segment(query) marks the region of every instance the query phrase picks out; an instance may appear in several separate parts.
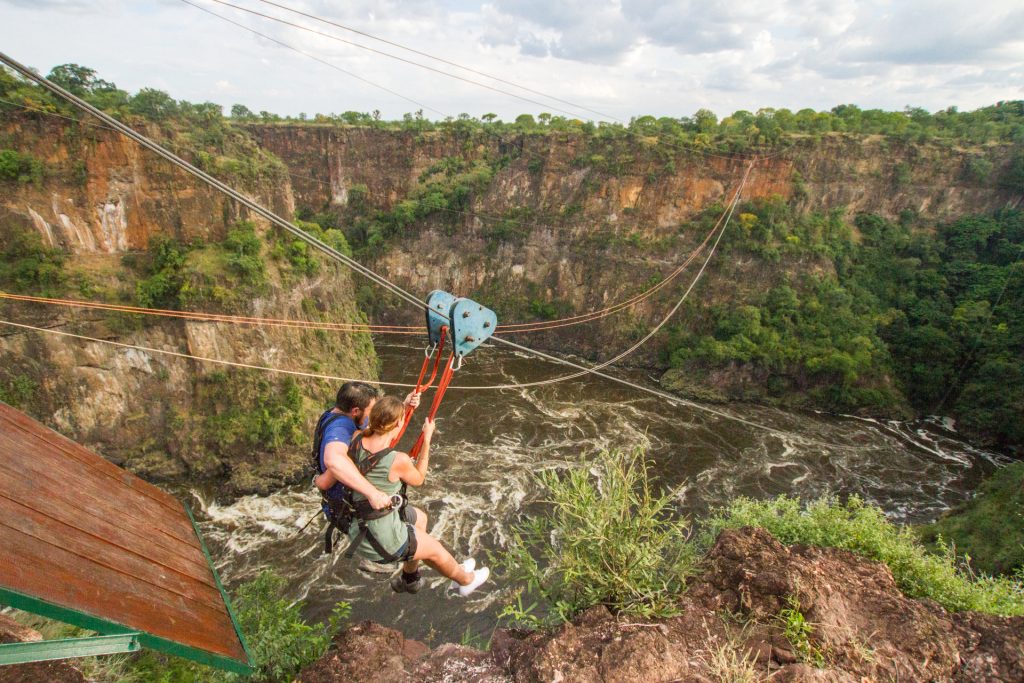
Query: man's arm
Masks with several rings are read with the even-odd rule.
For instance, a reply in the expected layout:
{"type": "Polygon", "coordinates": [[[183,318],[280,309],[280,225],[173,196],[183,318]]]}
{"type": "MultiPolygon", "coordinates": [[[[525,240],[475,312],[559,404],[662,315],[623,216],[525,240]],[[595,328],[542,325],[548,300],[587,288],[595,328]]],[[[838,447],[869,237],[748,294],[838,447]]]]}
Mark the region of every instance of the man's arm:
{"type": "MultiPolygon", "coordinates": [[[[374,509],[381,509],[390,505],[390,496],[380,491],[363,476],[355,464],[348,455],[348,446],[341,442],[331,442],[325,447],[324,460],[327,469],[325,474],[329,474],[346,486],[360,493],[366,497],[374,509]]],[[[322,480],[326,477],[322,474],[319,479],[322,480]]]]}

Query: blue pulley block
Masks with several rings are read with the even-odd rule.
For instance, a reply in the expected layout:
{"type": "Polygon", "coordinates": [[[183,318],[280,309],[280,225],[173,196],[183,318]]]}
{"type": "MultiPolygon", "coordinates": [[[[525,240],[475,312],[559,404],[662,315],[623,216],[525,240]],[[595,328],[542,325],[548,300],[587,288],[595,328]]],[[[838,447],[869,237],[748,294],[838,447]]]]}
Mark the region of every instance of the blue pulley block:
{"type": "Polygon", "coordinates": [[[451,325],[445,316],[449,314],[451,307],[456,302],[456,297],[442,290],[433,290],[426,299],[426,322],[430,345],[438,345],[440,338],[441,328],[448,325],[451,330],[451,325]]]}
{"type": "Polygon", "coordinates": [[[497,317],[495,312],[469,299],[463,298],[458,298],[451,305],[449,315],[450,321],[449,325],[453,342],[453,347],[457,355],[464,356],[476,348],[494,333],[497,325],[497,317]]]}

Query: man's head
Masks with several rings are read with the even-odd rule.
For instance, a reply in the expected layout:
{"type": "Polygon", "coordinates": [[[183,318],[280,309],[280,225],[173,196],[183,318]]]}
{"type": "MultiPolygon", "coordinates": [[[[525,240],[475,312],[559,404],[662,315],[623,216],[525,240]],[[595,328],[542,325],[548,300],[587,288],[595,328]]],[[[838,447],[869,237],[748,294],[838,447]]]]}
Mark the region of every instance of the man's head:
{"type": "Polygon", "coordinates": [[[345,382],[338,391],[336,399],[336,408],[353,419],[357,424],[361,424],[379,397],[379,391],[369,384],[362,382],[345,382]]]}

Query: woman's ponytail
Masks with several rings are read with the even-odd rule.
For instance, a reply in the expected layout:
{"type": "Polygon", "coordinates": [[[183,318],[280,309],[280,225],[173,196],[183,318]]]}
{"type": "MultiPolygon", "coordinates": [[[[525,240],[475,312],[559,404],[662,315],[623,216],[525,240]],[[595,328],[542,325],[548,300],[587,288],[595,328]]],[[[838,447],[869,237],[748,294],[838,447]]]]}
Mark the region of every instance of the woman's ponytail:
{"type": "Polygon", "coordinates": [[[401,400],[394,396],[385,396],[376,402],[371,409],[368,427],[362,433],[363,439],[387,433],[399,425],[404,417],[405,407],[401,400]]]}

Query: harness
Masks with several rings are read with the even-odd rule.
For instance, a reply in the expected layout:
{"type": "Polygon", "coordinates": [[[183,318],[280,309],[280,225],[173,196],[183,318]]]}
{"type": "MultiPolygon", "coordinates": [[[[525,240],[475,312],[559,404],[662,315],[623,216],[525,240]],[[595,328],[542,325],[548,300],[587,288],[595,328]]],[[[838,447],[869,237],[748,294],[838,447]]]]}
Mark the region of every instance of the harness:
{"type": "MultiPolygon", "coordinates": [[[[341,496],[329,494],[334,488],[321,492],[322,509],[328,521],[324,542],[324,553],[330,555],[333,551],[336,533],[347,535],[354,520],[361,530],[346,552],[345,557],[350,558],[365,538],[385,562],[395,562],[399,557],[386,551],[375,536],[370,531],[365,522],[383,518],[395,512],[394,504],[390,507],[376,511],[367,500],[354,500],[353,491],[339,482],[337,485],[342,492],[341,496]]],[[[381,459],[390,453],[393,449],[387,448],[364,459],[352,458],[360,473],[365,477],[378,465],[381,459]]],[[[318,423],[314,437],[315,468],[319,473],[319,452],[327,427],[342,415],[334,414],[318,423]]],[[[361,450],[361,436],[357,435],[350,446],[349,458],[354,448],[357,453],[361,450]]],[[[400,515],[406,506],[404,484],[401,492],[400,515]]]]}

